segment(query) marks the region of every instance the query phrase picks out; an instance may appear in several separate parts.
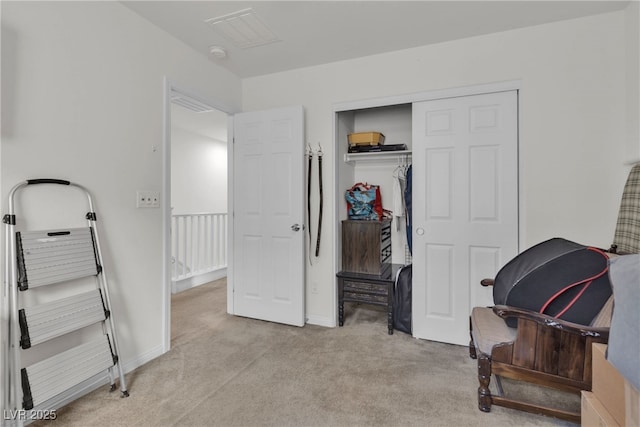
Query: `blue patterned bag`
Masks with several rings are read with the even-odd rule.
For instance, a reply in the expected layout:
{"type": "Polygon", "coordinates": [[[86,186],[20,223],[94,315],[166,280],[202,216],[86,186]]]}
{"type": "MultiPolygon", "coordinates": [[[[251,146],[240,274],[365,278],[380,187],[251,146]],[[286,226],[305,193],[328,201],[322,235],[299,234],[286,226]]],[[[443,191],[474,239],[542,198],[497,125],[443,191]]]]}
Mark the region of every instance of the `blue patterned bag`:
{"type": "Polygon", "coordinates": [[[345,197],[347,204],[348,214],[348,218],[354,220],[374,220],[378,221],[383,219],[383,212],[380,189],[378,185],[370,185],[361,183],[357,183],[345,192],[345,197]]]}

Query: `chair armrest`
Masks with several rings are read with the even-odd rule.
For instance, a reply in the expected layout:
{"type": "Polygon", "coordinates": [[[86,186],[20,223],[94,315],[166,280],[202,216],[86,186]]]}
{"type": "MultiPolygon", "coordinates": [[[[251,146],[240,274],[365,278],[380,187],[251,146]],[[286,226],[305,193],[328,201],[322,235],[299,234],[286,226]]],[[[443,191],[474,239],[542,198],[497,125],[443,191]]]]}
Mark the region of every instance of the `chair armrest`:
{"type": "Polygon", "coordinates": [[[600,337],[608,339],[609,331],[609,327],[594,327],[587,325],[582,325],[558,319],[548,315],[525,309],[503,305],[497,305],[492,308],[495,314],[502,318],[518,318],[533,321],[539,324],[564,331],[570,333],[582,336],[600,337]]]}

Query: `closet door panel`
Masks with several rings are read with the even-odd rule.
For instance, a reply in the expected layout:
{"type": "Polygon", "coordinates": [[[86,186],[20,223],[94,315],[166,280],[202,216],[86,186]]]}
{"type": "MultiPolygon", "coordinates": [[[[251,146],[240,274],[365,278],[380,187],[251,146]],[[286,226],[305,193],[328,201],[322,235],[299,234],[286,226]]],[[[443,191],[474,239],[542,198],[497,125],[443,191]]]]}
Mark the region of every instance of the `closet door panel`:
{"type": "Polygon", "coordinates": [[[512,91],[420,102],[413,104],[413,262],[413,332],[415,337],[457,344],[466,345],[469,339],[468,318],[472,306],[492,304],[486,291],[477,290],[481,279],[494,276],[498,268],[518,253],[517,92],[512,91]]]}
{"type": "Polygon", "coordinates": [[[432,221],[446,221],[452,219],[453,189],[452,175],[453,169],[453,152],[449,149],[426,149],[427,158],[426,163],[427,164],[425,185],[426,217],[432,221]]]}
{"type": "Polygon", "coordinates": [[[500,177],[499,162],[500,152],[499,147],[493,146],[482,146],[478,147],[470,147],[469,176],[469,196],[470,216],[469,220],[474,222],[491,221],[499,221],[499,210],[500,196],[499,189],[500,177]]]}
{"type": "Polygon", "coordinates": [[[424,302],[427,308],[427,312],[430,316],[434,316],[444,318],[450,318],[454,316],[454,295],[455,291],[453,278],[454,266],[453,247],[450,245],[440,245],[435,244],[426,246],[426,262],[429,267],[427,270],[427,274],[429,282],[439,283],[441,286],[432,287],[427,290],[426,297],[424,302]]]}

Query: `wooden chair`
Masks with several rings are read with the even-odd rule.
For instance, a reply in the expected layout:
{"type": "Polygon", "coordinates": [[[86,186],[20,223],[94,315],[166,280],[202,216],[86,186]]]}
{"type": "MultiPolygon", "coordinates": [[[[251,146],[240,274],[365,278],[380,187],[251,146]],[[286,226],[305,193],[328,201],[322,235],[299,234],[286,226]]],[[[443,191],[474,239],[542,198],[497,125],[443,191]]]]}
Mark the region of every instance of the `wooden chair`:
{"type": "MultiPolygon", "coordinates": [[[[530,383],[580,395],[581,390],[591,390],[592,343],[607,343],[613,303],[613,295],[603,307],[591,325],[581,325],[564,321],[532,311],[506,306],[474,307],[470,319],[471,340],[469,346],[470,357],[478,360],[478,406],[481,411],[490,412],[492,405],[496,405],[559,418],[580,423],[580,412],[563,409],[556,405],[529,402],[505,396],[501,384],[501,377],[530,383]],[[507,327],[504,318],[517,318],[517,328],[507,327]],[[489,387],[493,375],[498,393],[493,395],[489,387]]],[[[631,170],[624,189],[613,243],[610,252],[627,253],[640,253],[640,164],[636,164],[631,170]]],[[[486,279],[481,282],[485,287],[493,284],[493,279],[486,279]]]]}

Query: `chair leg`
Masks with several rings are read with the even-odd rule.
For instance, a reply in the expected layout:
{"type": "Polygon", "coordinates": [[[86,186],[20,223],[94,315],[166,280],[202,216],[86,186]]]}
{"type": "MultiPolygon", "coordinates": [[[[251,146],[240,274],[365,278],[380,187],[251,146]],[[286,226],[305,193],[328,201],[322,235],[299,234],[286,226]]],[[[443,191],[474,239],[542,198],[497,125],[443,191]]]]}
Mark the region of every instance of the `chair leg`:
{"type": "Polygon", "coordinates": [[[469,355],[471,359],[477,359],[476,349],[475,346],[473,338],[471,316],[469,319],[470,340],[469,347],[469,355]]]}
{"type": "Polygon", "coordinates": [[[491,376],[491,359],[486,355],[481,353],[477,360],[478,360],[478,377],[480,385],[478,389],[478,406],[481,411],[486,412],[491,412],[492,399],[489,387],[491,376]]]}

